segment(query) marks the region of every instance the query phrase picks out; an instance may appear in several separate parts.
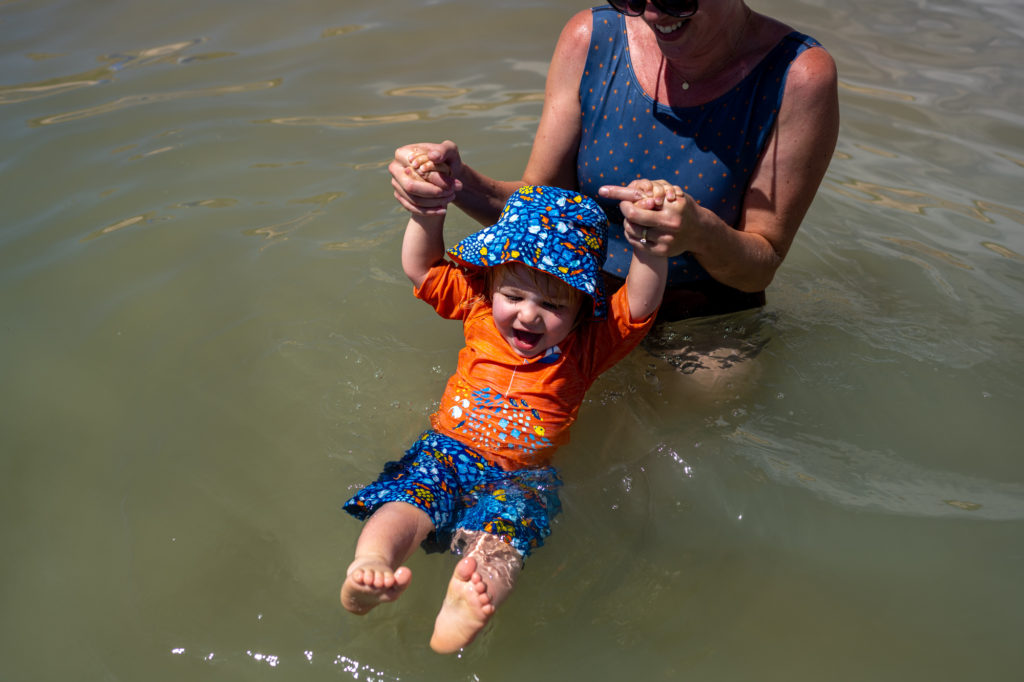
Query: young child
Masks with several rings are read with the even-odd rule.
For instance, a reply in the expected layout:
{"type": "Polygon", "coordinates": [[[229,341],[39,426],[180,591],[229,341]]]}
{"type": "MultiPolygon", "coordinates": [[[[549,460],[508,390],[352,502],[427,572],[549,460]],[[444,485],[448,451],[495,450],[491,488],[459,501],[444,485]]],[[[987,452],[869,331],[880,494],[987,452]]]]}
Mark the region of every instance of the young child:
{"type": "MultiPolygon", "coordinates": [[[[362,615],[380,603],[396,600],[411,582],[411,571],[402,565],[421,543],[461,553],[435,624],[430,646],[439,653],[454,653],[471,642],[513,588],[526,556],[550,534],[550,521],[560,509],[557,491],[562,483],[550,462],[556,448],[566,443],[586,391],[599,374],[627,355],[650,329],[663,293],[668,263],[637,242],[626,285],[607,300],[600,273],[605,256],[607,219],[595,202],[576,193],[550,187],[522,187],[510,197],[497,223],[464,239],[445,254],[442,215],[412,215],[401,247],[403,268],[415,286],[414,295],[430,304],[445,318],[463,320],[466,342],[431,425],[399,462],[389,462],[376,482],[361,490],[344,505],[346,511],[366,521],[341,591],[341,602],[348,611],[362,615]]],[[[427,160],[419,172],[431,170],[427,160]]]]}

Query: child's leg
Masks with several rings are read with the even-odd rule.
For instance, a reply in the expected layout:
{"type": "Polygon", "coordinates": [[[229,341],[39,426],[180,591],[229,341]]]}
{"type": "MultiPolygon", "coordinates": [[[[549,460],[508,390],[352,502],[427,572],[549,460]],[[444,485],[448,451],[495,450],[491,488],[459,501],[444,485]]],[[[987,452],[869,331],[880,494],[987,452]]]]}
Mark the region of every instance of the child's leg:
{"type": "Polygon", "coordinates": [[[436,620],[430,645],[437,653],[453,653],[469,644],[487,623],[490,617],[511,592],[522,567],[522,556],[513,548],[493,535],[480,531],[459,531],[471,540],[464,556],[455,567],[443,604],[436,620]]]}
{"type": "Polygon", "coordinates": [[[367,520],[358,540],[354,559],[348,568],[347,575],[341,590],[341,603],[348,610],[357,614],[365,614],[380,603],[395,601],[410,583],[411,571],[401,564],[410,556],[433,529],[433,524],[428,514],[416,506],[403,502],[391,502],[383,505],[367,520]]]}

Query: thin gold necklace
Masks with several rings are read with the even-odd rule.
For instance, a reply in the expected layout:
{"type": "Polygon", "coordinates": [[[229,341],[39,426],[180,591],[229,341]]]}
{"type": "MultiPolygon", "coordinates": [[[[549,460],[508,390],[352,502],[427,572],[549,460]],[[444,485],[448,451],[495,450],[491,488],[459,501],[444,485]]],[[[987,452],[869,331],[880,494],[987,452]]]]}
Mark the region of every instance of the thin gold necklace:
{"type": "MultiPolygon", "coordinates": [[[[746,10],[744,23],[726,58],[721,61],[721,66],[709,75],[702,79],[706,80],[717,75],[726,68],[733,58],[740,43],[745,36],[747,31],[749,22],[752,12],[749,7],[745,7],[746,10]]],[[[670,71],[682,80],[681,88],[685,91],[689,89],[691,85],[689,81],[673,67],[663,53],[662,60],[669,71],[670,71]]]]}

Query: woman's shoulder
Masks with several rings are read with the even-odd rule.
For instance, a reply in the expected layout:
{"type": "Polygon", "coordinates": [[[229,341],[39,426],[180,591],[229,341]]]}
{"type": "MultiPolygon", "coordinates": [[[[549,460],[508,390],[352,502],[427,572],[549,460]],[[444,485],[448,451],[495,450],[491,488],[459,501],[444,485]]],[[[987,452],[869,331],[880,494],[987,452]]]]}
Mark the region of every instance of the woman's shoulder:
{"type": "Polygon", "coordinates": [[[568,78],[567,74],[573,74],[569,81],[578,84],[590,47],[592,32],[592,10],[586,9],[578,12],[569,19],[562,30],[555,48],[552,60],[552,65],[558,76],[568,78]]]}
{"type": "Polygon", "coordinates": [[[593,21],[593,9],[587,9],[576,12],[565,24],[558,41],[559,47],[588,49],[592,33],[593,21]]]}
{"type": "Polygon", "coordinates": [[[791,29],[780,42],[792,41],[799,44],[798,52],[789,67],[786,82],[786,94],[799,93],[800,98],[806,98],[814,95],[828,97],[834,96],[838,83],[837,68],[833,58],[820,42],[807,35],[791,29]]]}
{"type": "Polygon", "coordinates": [[[785,58],[788,63],[787,90],[809,88],[823,88],[827,90],[835,81],[835,63],[831,56],[817,40],[778,20],[764,15],[756,15],[758,26],[755,34],[759,38],[750,47],[754,57],[753,61],[760,62],[773,54],[790,54],[785,58]]]}
{"type": "Polygon", "coordinates": [[[791,26],[771,17],[757,13],[752,13],[750,35],[755,36],[753,40],[748,41],[745,49],[746,57],[759,62],[794,38],[800,39],[806,37],[791,26]]]}

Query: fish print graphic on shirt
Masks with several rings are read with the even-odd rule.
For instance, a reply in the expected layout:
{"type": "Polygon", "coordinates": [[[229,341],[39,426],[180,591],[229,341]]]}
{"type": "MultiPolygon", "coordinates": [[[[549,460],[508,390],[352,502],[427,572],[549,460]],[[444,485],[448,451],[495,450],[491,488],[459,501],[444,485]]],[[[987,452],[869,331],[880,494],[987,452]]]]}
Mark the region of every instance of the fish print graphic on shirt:
{"type": "Polygon", "coordinates": [[[545,428],[541,414],[524,399],[506,396],[489,387],[474,389],[459,381],[450,404],[442,406],[456,422],[453,429],[469,446],[490,451],[497,451],[512,448],[527,456],[552,446],[552,441],[545,437],[545,428]]]}

